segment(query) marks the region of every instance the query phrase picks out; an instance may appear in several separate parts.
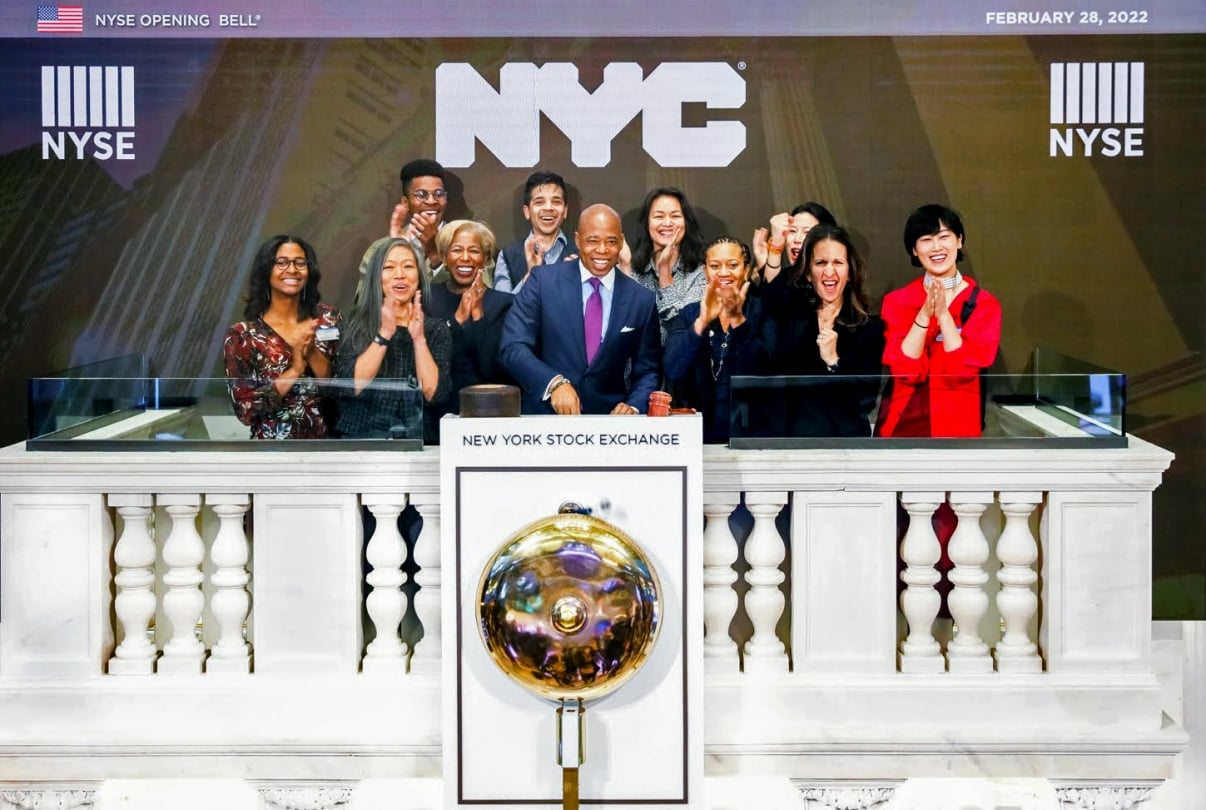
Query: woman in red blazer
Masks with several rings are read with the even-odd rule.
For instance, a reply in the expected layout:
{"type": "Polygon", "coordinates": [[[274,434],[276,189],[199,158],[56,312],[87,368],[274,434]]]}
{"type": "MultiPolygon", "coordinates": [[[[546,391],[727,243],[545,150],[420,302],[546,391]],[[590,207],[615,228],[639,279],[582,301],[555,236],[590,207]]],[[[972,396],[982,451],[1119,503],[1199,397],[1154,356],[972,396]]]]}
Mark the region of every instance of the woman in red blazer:
{"type": "Polygon", "coordinates": [[[891,376],[882,398],[875,433],[880,436],[939,437],[980,437],[983,425],[980,374],[995,361],[1000,340],[1001,308],[997,299],[959,271],[958,262],[963,256],[964,228],[958,213],[948,207],[930,204],[916,209],[907,220],[903,241],[914,265],[924,268],[923,276],[884,297],[881,316],[887,328],[883,361],[891,376]]]}

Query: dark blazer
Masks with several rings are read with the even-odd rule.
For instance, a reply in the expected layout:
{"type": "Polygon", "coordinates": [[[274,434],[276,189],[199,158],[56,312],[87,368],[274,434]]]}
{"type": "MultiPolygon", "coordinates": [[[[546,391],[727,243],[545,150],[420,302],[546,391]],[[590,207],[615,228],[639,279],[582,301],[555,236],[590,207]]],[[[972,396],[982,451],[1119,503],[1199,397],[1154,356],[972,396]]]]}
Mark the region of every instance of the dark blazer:
{"type": "Polygon", "coordinates": [[[454,316],[461,301],[460,295],[450,292],[444,284],[431,286],[429,299],[425,303],[425,309],[433,317],[445,321],[451,331],[453,341],[452,358],[452,388],[446,411],[455,414],[459,409],[459,392],[463,387],[488,383],[512,384],[513,380],[502,368],[499,362],[499,347],[505,318],[514,301],[513,295],[487,288],[482,299],[483,316],[478,322],[471,319],[462,324],[457,323],[454,316]]]}
{"type": "Polygon", "coordinates": [[[688,303],[667,325],[667,335],[664,350],[664,369],[669,388],[679,404],[695,408],[703,414],[704,441],[708,443],[726,442],[730,439],[731,406],[731,378],[735,375],[766,375],[772,365],[777,343],[773,322],[764,317],[761,301],[753,296],[747,298],[744,309],[745,321],[725,335],[718,321],[714,319],[702,336],[695,333],[694,324],[700,313],[701,302],[688,303]]]}
{"type": "Polygon", "coordinates": [[[649,394],[658,387],[660,368],[660,330],[654,294],[617,269],[608,328],[593,362],[587,366],[583,333],[584,323],[579,263],[578,259],[533,268],[505,320],[500,350],[502,365],[523,388],[523,413],[552,414],[551,402],[542,400],[548,383],[559,374],[566,377],[578,393],[583,414],[607,414],[622,400],[643,414],[647,409],[649,394]]]}
{"type": "MultiPolygon", "coordinates": [[[[831,372],[820,356],[816,341],[819,333],[815,304],[808,289],[780,282],[781,276],[763,289],[762,301],[776,323],[777,349],[771,365],[771,373],[781,375],[800,375],[809,377],[807,384],[789,389],[780,402],[785,409],[786,435],[796,437],[867,437],[871,435],[870,414],[875,405],[881,383],[884,323],[873,315],[857,326],[836,323],[838,366],[831,372]]],[[[767,417],[770,424],[778,421],[773,417],[767,417]]],[[[844,317],[853,318],[849,312],[843,312],[844,317]]]]}

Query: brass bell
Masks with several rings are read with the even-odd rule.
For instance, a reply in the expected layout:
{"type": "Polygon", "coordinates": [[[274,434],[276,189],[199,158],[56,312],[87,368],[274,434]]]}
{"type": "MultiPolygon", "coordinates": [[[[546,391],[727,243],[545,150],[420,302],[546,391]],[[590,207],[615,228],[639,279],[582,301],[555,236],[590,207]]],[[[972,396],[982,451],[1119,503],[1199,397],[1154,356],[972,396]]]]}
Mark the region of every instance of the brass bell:
{"type": "Polygon", "coordinates": [[[660,628],[660,583],[652,563],[635,541],[618,528],[567,503],[558,513],[525,526],[504,542],[486,565],[479,581],[477,615],[480,633],[490,657],[504,674],[539,696],[553,700],[598,698],[629,681],[649,655],[660,628]]]}

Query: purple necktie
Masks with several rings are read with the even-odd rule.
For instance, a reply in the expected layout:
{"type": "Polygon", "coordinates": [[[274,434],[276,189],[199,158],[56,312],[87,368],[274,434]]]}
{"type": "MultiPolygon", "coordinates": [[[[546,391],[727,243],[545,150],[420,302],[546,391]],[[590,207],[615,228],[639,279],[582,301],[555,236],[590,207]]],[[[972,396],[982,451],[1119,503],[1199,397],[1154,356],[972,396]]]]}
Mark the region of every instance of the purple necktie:
{"type": "Polygon", "coordinates": [[[588,280],[594,289],[586,301],[584,316],[584,331],[586,356],[588,364],[592,362],[598,351],[602,338],[603,304],[600,288],[601,280],[595,276],[588,280]]]}

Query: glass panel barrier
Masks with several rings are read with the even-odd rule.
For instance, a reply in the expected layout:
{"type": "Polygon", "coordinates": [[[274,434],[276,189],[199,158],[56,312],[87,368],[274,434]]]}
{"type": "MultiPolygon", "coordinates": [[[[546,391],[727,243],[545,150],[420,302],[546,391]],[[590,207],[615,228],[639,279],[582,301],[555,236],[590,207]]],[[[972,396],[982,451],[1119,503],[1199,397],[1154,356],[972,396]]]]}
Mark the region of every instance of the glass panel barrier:
{"type": "MultiPolygon", "coordinates": [[[[732,377],[729,445],[735,449],[897,446],[1122,446],[1126,446],[1126,375],[1105,373],[982,375],[972,380],[930,376],[925,387],[903,377],[846,375],[758,377],[732,377]]],[[[38,406],[27,448],[45,450],[181,449],[181,442],[192,448],[253,449],[312,449],[378,442],[393,449],[420,449],[426,432],[429,442],[435,439],[434,421],[442,411],[425,412],[425,401],[415,381],[375,380],[359,395],[349,380],[305,380],[313,389],[308,412],[295,403],[286,406],[270,385],[232,386],[223,378],[113,377],[54,377],[29,380],[29,400],[38,406]],[[319,421],[326,439],[311,438],[319,421]],[[256,441],[253,437],[286,438],[290,441],[256,441]]]]}
{"type": "Polygon", "coordinates": [[[272,384],[249,381],[239,385],[222,378],[113,377],[55,377],[29,379],[30,424],[40,431],[30,435],[25,446],[32,450],[178,450],[182,449],[293,450],[334,449],[378,444],[389,449],[420,450],[424,439],[424,397],[415,380],[373,380],[358,393],[351,380],[305,380],[305,397],[281,398],[272,384]],[[36,418],[31,405],[38,403],[36,418]]]}
{"type": "Polygon", "coordinates": [[[871,447],[882,444],[945,447],[969,444],[980,447],[1059,446],[1126,446],[1125,398],[1126,376],[1117,372],[1047,374],[981,374],[977,378],[929,376],[921,385],[917,379],[850,375],[757,377],[734,376],[731,387],[730,447],[746,449],[824,447],[828,446],[871,447]]]}

